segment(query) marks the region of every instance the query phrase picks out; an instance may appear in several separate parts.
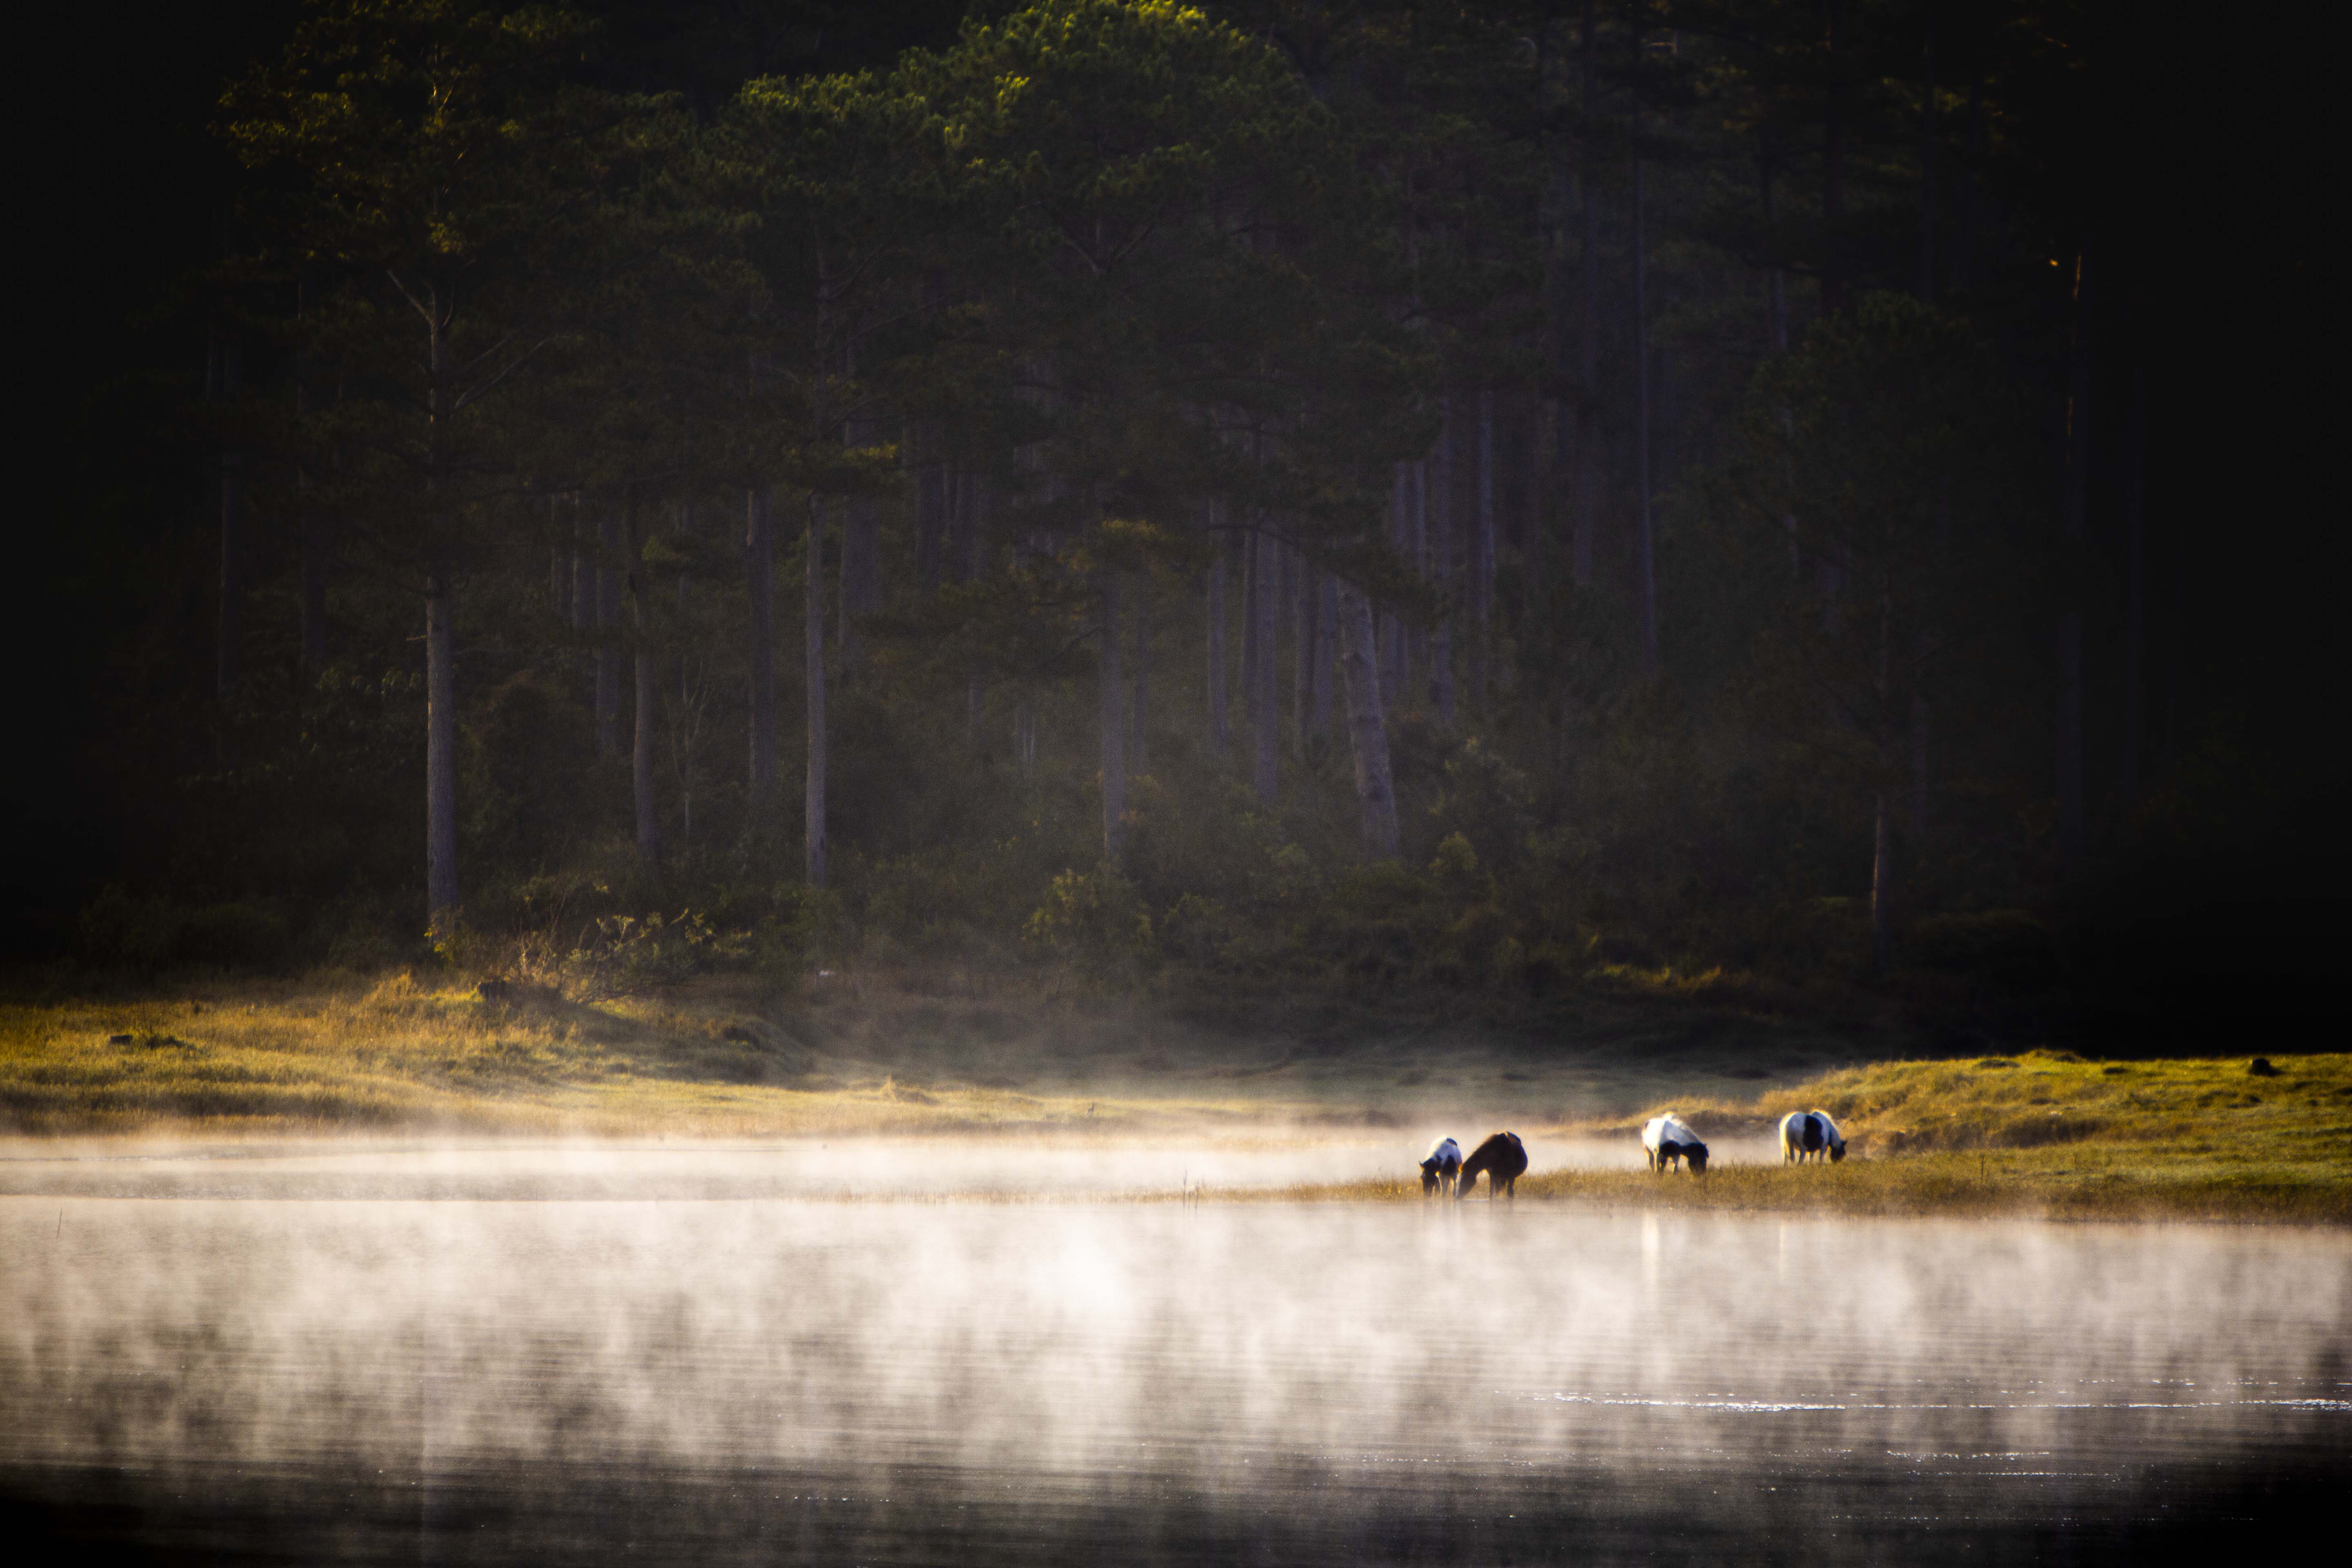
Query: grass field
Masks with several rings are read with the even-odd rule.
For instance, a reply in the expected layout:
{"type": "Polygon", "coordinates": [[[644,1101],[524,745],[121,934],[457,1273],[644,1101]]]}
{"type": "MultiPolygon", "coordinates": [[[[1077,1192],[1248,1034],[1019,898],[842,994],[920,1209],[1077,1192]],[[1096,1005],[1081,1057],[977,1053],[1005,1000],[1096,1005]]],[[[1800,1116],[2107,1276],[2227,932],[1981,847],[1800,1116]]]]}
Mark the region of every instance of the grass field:
{"type": "Polygon", "coordinates": [[[1600,1003],[1537,1029],[1504,1030],[1438,1015],[1224,1011],[1204,1020],[1133,1002],[1070,996],[1023,974],[914,986],[887,973],[824,978],[782,996],[739,977],[709,976],[656,996],[582,1002],[538,989],[488,1002],[457,981],[323,973],[295,979],[202,982],[170,989],[0,1000],[0,1126],[33,1134],[310,1133],[348,1129],[721,1134],[1158,1129],[1191,1122],[1388,1127],[1433,1112],[1552,1124],[1638,1109],[1670,1086],[1720,1095],[1801,1079],[1873,1053],[1870,1038],[1676,1003],[1600,1003]]]}
{"type": "MultiPolygon", "coordinates": [[[[404,973],[205,984],[114,996],[20,997],[0,1005],[0,1131],[39,1138],[278,1138],[351,1131],[738,1137],[919,1133],[1130,1134],[1509,1125],[1533,1135],[1630,1137],[1647,1113],[1673,1108],[1708,1139],[1767,1135],[1785,1110],[1822,1107],[1840,1119],[1855,1156],[1832,1168],[1716,1164],[1706,1177],[1540,1169],[1521,1184],[1521,1196],[1692,1209],[2352,1222],[2352,1055],[2281,1057],[2276,1077],[2251,1075],[2247,1058],[2090,1062],[2051,1052],[1935,1061],[1862,1059],[1883,1041],[1696,1006],[1612,1004],[1518,1035],[1424,1017],[1377,1030],[1286,1020],[1258,1034],[1196,1024],[1133,1004],[1079,1002],[1005,982],[940,995],[865,976],[779,998],[715,979],[656,997],[584,1004],[538,991],[491,999],[404,973]]],[[[1378,1183],[1222,1195],[1357,1200],[1419,1197],[1417,1185],[1378,1183]]]]}

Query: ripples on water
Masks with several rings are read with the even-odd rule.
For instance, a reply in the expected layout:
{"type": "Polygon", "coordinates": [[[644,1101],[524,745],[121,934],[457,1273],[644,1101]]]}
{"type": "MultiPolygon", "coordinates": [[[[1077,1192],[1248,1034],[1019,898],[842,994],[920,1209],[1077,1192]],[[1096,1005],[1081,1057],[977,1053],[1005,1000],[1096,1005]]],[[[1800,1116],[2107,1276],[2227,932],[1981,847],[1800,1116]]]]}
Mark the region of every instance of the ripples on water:
{"type": "Polygon", "coordinates": [[[1429,1562],[2123,1559],[2206,1533],[2252,1545],[2352,1477],[2352,1244],[2335,1233],[2013,1224],[1790,1222],[1608,1213],[1565,1206],[832,1203],[772,1198],[530,1201],[36,1197],[0,1197],[0,1503],[14,1536],[155,1561],[275,1554],[303,1561],[1429,1562]]]}

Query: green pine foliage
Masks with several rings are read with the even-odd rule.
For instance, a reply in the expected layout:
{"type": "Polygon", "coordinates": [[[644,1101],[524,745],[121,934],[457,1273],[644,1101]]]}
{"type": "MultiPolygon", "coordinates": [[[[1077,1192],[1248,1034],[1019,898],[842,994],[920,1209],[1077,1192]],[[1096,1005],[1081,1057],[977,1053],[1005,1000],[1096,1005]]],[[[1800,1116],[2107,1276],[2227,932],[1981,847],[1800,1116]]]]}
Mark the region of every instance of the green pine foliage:
{"type": "MultiPolygon", "coordinates": [[[[465,0],[328,0],[222,98],[216,130],[246,170],[228,259],[190,289],[251,363],[239,393],[190,411],[185,449],[249,453],[251,674],[215,700],[167,700],[179,647],[127,647],[119,721],[177,760],[128,786],[137,851],[81,921],[86,956],[116,965],[363,963],[417,954],[425,930],[423,592],[454,604],[461,926],[440,930],[444,957],[606,994],[711,969],[791,977],[841,963],[1060,965],[1096,987],[1699,995],[1769,1011],[1878,984],[1891,996],[2046,995],[2068,979],[2071,875],[2058,861],[2049,745],[2051,618],[2116,564],[2063,530],[2068,368],[2086,221],[2056,174],[2071,145],[2053,60],[2082,42],[2021,13],[1945,24],[1942,77],[1924,78],[1916,5],[1855,4],[1826,36],[1817,8],[1761,0],[1561,7],[1055,0],[868,26],[839,53],[702,6],[671,26],[644,9],[465,0]],[[1374,604],[1381,729],[1353,730],[1326,588],[1344,582],[1374,604]],[[803,861],[811,606],[821,623],[828,875],[813,883],[803,861]],[[1375,743],[1395,782],[1400,855],[1364,859],[1359,769],[1375,743]],[[755,784],[745,761],[756,664],[772,665],[776,776],[755,784]],[[773,570],[749,581],[748,519],[765,507],[773,570]],[[1895,943],[1873,968],[1874,858],[1895,943]],[[297,617],[320,614],[327,661],[300,661],[297,617]],[[1644,658],[1643,582],[1654,581],[1659,659],[1644,658]]],[[[2101,853],[2124,861],[2254,801],[2276,762],[2241,736],[2182,725],[2137,799],[2097,795],[2101,853]]]]}

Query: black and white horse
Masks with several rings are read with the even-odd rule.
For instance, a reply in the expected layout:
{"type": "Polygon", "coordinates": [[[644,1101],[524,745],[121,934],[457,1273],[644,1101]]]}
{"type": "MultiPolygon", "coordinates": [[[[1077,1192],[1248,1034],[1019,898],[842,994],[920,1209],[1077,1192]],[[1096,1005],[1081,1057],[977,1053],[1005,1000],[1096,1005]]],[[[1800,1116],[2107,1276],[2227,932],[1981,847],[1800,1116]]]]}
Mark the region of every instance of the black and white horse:
{"type": "Polygon", "coordinates": [[[1671,1112],[1650,1120],[1643,1127],[1642,1140],[1651,1170],[1659,1173],[1687,1160],[1694,1173],[1704,1173],[1708,1155],[1706,1144],[1684,1123],[1671,1112]]]}
{"type": "Polygon", "coordinates": [[[1829,1113],[1817,1109],[1808,1111],[1790,1112],[1779,1126],[1784,1163],[1801,1163],[1808,1158],[1820,1159],[1825,1157],[1832,1163],[1843,1160],[1847,1143],[1829,1113]]]}
{"type": "Polygon", "coordinates": [[[1463,1158],[1458,1143],[1450,1135],[1436,1141],[1420,1165],[1424,1197],[1433,1192],[1448,1194],[1453,1194],[1463,1163],[1463,1158]]]}
{"type": "Polygon", "coordinates": [[[1466,1197],[1475,1186],[1480,1172],[1487,1173],[1490,1200],[1497,1192],[1515,1200],[1515,1180],[1528,1169],[1528,1160],[1520,1139],[1508,1131],[1492,1133],[1461,1163],[1456,1197],[1466,1197]]]}

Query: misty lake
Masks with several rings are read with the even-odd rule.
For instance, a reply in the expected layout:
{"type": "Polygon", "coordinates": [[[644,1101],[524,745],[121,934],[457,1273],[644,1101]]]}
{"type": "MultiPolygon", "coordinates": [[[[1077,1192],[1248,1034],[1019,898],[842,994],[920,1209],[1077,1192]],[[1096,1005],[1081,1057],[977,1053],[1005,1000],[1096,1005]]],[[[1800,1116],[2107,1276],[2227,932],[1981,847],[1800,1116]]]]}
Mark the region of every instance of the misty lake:
{"type": "MultiPolygon", "coordinates": [[[[416,1150],[184,1161],[10,1160],[0,1195],[0,1524],[85,1561],[984,1563],[1071,1562],[2117,1561],[2202,1540],[2241,1552],[2320,1513],[2352,1475],[2352,1237],[2293,1229],[1709,1218],[1531,1203],[1415,1205],[1131,1202],[1098,1194],[1234,1172],[1232,1152],[835,1144],[815,1152],[416,1150]],[[946,1193],[1035,1194],[1034,1202],[950,1200],[946,1193]]],[[[1253,1179],[1297,1179],[1272,1154],[1253,1179]]]]}

